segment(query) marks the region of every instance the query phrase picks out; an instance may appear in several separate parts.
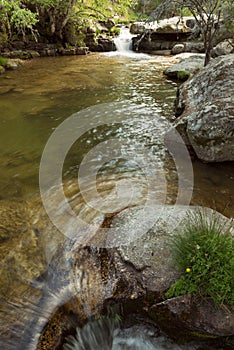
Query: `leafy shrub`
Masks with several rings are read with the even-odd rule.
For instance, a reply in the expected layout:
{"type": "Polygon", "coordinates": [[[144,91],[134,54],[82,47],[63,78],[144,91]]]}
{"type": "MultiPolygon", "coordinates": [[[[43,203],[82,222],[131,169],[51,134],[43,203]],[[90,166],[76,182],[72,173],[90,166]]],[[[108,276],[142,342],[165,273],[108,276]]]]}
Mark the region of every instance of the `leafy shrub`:
{"type": "Polygon", "coordinates": [[[225,224],[218,215],[214,213],[211,218],[206,216],[205,211],[200,210],[187,216],[180,232],[177,232],[172,242],[173,255],[176,264],[182,276],[170,288],[166,295],[167,298],[182,295],[188,293],[196,296],[205,297],[211,297],[217,305],[225,303],[234,309],[234,244],[234,240],[231,234],[232,226],[225,224]]]}
{"type": "Polygon", "coordinates": [[[0,57],[0,66],[6,67],[4,66],[6,66],[8,62],[6,58],[1,56],[0,57]]]}

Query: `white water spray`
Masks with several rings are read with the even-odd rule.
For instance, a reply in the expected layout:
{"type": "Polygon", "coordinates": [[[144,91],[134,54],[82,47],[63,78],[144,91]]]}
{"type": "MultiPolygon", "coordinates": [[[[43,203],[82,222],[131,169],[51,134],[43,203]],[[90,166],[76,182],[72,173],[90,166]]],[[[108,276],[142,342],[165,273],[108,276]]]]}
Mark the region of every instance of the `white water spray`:
{"type": "Polygon", "coordinates": [[[130,32],[128,27],[122,27],[120,31],[120,35],[114,40],[117,50],[120,54],[127,54],[132,53],[132,48],[131,50],[132,44],[132,40],[133,36],[130,32]]]}
{"type": "Polygon", "coordinates": [[[117,51],[115,51],[104,53],[107,55],[111,57],[120,56],[125,57],[136,60],[149,59],[151,59],[149,55],[143,53],[139,53],[132,51],[132,38],[135,36],[130,33],[130,31],[128,27],[121,27],[120,31],[120,35],[114,39],[117,51]]]}

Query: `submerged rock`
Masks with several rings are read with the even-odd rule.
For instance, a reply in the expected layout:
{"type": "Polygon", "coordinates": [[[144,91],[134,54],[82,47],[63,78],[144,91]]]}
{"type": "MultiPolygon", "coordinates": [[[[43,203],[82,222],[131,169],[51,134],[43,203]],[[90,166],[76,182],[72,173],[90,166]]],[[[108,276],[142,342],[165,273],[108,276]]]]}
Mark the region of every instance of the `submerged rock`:
{"type": "Polygon", "coordinates": [[[179,91],[176,106],[176,114],[178,118],[175,122],[175,126],[182,134],[186,136],[193,148],[198,158],[204,161],[209,162],[234,161],[234,105],[233,101],[234,73],[234,54],[229,55],[222,56],[212,60],[207,66],[202,69],[191,79],[182,85],[179,91]]]}

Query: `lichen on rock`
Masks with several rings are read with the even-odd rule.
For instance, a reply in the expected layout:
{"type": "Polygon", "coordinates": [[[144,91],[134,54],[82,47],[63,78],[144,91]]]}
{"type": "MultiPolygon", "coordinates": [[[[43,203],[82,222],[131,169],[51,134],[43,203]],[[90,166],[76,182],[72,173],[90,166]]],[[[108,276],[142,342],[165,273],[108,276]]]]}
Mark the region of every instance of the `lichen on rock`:
{"type": "Polygon", "coordinates": [[[176,115],[180,117],[175,121],[174,126],[187,137],[199,159],[207,162],[234,161],[234,104],[233,100],[234,86],[234,54],[229,55],[222,56],[212,60],[207,66],[202,69],[193,77],[180,88],[176,105],[177,112],[181,111],[176,115]]]}

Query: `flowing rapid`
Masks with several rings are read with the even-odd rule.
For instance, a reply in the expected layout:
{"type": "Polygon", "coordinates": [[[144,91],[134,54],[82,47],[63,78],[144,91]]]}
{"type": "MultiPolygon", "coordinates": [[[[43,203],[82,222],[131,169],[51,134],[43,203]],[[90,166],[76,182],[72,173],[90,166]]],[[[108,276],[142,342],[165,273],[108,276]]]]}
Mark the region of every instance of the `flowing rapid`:
{"type": "Polygon", "coordinates": [[[62,350],[194,350],[198,349],[198,346],[191,343],[187,345],[177,345],[165,336],[155,336],[155,330],[153,326],[147,325],[136,325],[123,329],[114,326],[114,324],[109,318],[100,318],[99,320],[87,323],[82,329],[77,328],[76,335],[68,337],[67,341],[62,350]]]}

